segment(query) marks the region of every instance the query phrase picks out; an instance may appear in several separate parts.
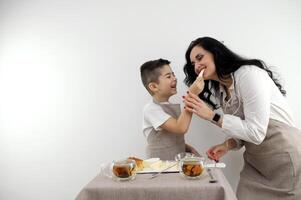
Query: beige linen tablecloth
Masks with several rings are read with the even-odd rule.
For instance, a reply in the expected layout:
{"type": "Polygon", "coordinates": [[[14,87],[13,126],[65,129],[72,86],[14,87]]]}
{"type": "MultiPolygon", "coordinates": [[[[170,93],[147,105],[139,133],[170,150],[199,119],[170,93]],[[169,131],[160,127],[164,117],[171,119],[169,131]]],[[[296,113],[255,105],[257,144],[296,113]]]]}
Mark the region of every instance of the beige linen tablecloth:
{"type": "Polygon", "coordinates": [[[117,182],[105,177],[99,176],[95,177],[88,185],[83,188],[76,198],[76,200],[145,200],[198,200],[236,200],[236,197],[232,189],[220,169],[213,169],[212,173],[218,181],[215,183],[209,183],[209,176],[206,171],[199,180],[188,180],[184,178],[178,173],[174,173],[162,174],[153,179],[149,179],[150,174],[137,174],[134,180],[127,182],[117,182]]]}

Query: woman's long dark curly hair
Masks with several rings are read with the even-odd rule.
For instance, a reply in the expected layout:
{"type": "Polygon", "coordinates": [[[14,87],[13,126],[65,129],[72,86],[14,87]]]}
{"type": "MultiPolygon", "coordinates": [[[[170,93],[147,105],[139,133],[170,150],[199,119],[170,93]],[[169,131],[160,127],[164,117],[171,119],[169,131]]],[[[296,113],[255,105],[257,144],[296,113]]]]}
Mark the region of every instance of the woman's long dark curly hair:
{"type": "MultiPolygon", "coordinates": [[[[201,37],[191,42],[186,52],[185,56],[186,60],[186,64],[184,65],[184,69],[185,77],[184,82],[188,87],[193,83],[197,76],[195,72],[194,67],[191,62],[190,57],[191,50],[196,46],[199,46],[208,51],[212,53],[216,69],[216,73],[219,79],[223,79],[228,78],[231,74],[244,65],[254,65],[266,71],[280,91],[285,97],[286,93],[282,86],[279,82],[274,76],[273,72],[269,69],[263,61],[258,59],[246,59],[241,57],[230,50],[224,44],[213,38],[207,37],[201,37]]],[[[212,96],[211,88],[218,89],[219,85],[218,81],[210,80],[205,80],[205,85],[204,90],[200,93],[199,97],[210,105],[215,109],[217,109],[217,105],[210,99],[211,94],[212,96]]]]}

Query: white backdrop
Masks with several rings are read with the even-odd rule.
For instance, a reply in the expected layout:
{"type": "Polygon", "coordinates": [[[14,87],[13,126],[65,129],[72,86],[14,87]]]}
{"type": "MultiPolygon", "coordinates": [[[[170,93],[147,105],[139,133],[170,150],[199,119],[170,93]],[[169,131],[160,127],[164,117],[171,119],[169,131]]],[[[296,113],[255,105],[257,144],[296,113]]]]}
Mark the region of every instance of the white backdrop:
{"type": "MultiPolygon", "coordinates": [[[[33,200],[74,199],[81,188],[98,173],[100,163],[123,157],[132,156],[144,157],[144,147],[146,143],[141,130],[143,105],[151,98],[142,86],[139,74],[139,68],[142,63],[150,59],[165,58],[171,60],[171,65],[178,78],[178,95],[172,98],[172,102],[181,102],[181,95],[185,93],[183,68],[185,51],[190,41],[202,36],[211,36],[223,41],[231,49],[244,56],[263,59],[270,65],[276,66],[284,86],[288,93],[287,99],[293,110],[297,126],[301,128],[301,110],[299,104],[300,83],[301,21],[301,2],[297,0],[209,1],[202,0],[188,1],[120,1],[69,1],[65,0],[37,1],[30,0],[26,1],[2,0],[0,6],[0,200],[33,200]]],[[[204,153],[208,147],[223,140],[225,136],[214,126],[195,117],[186,138],[188,142],[204,153]]],[[[223,160],[227,165],[224,173],[235,190],[242,165],[241,151],[227,155],[223,160]]]]}

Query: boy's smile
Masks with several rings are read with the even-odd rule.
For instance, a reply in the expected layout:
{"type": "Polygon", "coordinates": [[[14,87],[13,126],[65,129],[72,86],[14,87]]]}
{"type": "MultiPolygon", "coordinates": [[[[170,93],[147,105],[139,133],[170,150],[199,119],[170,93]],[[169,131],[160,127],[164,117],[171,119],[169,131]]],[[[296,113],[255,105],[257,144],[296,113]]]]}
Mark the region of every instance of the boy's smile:
{"type": "Polygon", "coordinates": [[[177,80],[174,73],[169,65],[164,65],[160,70],[161,74],[159,77],[158,83],[156,83],[157,90],[156,90],[155,94],[156,98],[161,100],[168,101],[169,97],[177,93],[177,80]]]}
{"type": "Polygon", "coordinates": [[[174,93],[178,92],[176,91],[177,87],[177,80],[174,73],[169,65],[165,65],[161,70],[161,75],[159,79],[160,80],[159,85],[163,86],[161,87],[163,88],[161,89],[166,88],[166,92],[169,92],[167,91],[168,87],[167,88],[168,84],[171,91],[173,94],[170,95],[176,94],[174,93]]]}
{"type": "Polygon", "coordinates": [[[171,83],[171,88],[177,89],[177,80],[175,80],[175,81],[171,83]]]}

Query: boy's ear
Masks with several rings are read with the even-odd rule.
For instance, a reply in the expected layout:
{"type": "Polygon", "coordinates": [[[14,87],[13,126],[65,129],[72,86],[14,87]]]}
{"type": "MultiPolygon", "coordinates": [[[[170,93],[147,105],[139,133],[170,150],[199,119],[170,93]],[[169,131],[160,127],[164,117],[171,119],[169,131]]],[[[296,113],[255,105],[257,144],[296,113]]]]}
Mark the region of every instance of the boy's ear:
{"type": "Polygon", "coordinates": [[[148,84],[148,89],[149,87],[150,91],[154,93],[155,92],[158,90],[158,85],[154,82],[152,82],[148,84]]]}

